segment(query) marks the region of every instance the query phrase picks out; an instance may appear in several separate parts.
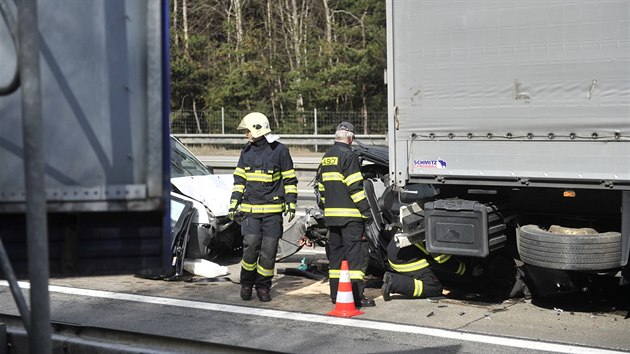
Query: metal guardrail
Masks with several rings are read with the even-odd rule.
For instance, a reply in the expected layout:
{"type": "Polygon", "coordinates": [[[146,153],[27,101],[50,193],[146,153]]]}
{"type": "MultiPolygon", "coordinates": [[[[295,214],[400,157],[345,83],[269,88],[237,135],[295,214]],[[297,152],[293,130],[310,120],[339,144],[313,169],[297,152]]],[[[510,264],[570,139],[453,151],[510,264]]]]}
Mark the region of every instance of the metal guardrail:
{"type": "MultiPolygon", "coordinates": [[[[207,166],[212,168],[216,171],[218,170],[223,172],[232,173],[237,164],[239,157],[238,155],[231,155],[227,156],[197,156],[199,160],[207,166]]],[[[310,172],[314,173],[319,165],[321,157],[310,157],[294,156],[292,157],[295,169],[299,172],[310,172]]]]}
{"type": "MultiPolygon", "coordinates": [[[[244,134],[172,134],[186,145],[244,145],[244,134]]],[[[334,141],[334,134],[319,135],[299,134],[280,134],[280,140],[283,144],[288,145],[316,146],[321,145],[333,145],[334,141]]],[[[357,134],[356,139],[376,145],[387,145],[386,134],[367,134],[369,135],[357,134]]]]}
{"type": "MultiPolygon", "coordinates": [[[[264,353],[269,351],[242,346],[238,344],[223,344],[218,341],[206,340],[196,340],[188,338],[179,338],[175,336],[154,335],[138,331],[89,326],[53,321],[51,323],[54,330],[50,338],[53,347],[59,349],[50,352],[83,353],[119,353],[123,354],[140,353],[197,353],[202,354],[215,352],[226,353],[264,353]]],[[[28,353],[27,333],[19,316],[1,314],[0,319],[5,331],[4,336],[5,340],[0,342],[4,347],[0,349],[0,353],[28,353]]]]}
{"type": "MultiPolygon", "coordinates": [[[[321,157],[308,157],[296,156],[298,157],[293,157],[294,167],[297,173],[298,179],[298,205],[309,204],[314,204],[315,198],[311,184],[320,162],[321,157]]],[[[239,156],[233,155],[235,156],[198,156],[199,160],[204,164],[212,169],[216,174],[232,173],[238,161],[239,156]]]]}

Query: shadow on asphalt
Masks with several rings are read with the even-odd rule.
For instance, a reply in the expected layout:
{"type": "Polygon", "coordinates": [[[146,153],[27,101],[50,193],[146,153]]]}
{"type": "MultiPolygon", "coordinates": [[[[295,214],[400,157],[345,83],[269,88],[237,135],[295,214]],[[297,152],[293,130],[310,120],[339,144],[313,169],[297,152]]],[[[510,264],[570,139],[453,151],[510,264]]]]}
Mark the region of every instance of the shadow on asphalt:
{"type": "Polygon", "coordinates": [[[558,311],[563,311],[589,313],[594,315],[606,313],[622,316],[626,319],[630,319],[630,285],[624,285],[602,284],[601,286],[579,292],[546,297],[532,300],[532,304],[536,306],[548,309],[554,309],[558,311]]]}

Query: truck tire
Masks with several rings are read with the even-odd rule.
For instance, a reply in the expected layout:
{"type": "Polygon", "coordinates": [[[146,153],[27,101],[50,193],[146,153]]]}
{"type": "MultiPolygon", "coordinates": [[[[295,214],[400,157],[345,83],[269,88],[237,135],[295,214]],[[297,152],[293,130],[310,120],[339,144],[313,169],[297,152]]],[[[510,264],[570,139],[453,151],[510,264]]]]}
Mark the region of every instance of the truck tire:
{"type": "Polygon", "coordinates": [[[524,225],[519,228],[517,233],[519,254],[521,259],[524,263],[541,267],[564,270],[577,270],[581,271],[602,270],[617,268],[621,266],[621,234],[617,232],[612,232],[589,234],[576,234],[556,233],[544,230],[535,225],[524,225]]]}

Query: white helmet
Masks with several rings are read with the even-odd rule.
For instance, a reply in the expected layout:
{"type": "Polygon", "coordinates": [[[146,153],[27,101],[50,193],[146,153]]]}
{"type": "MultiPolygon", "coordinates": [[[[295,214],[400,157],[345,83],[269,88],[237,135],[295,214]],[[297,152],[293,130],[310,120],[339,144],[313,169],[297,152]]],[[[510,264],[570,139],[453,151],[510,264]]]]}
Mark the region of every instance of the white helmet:
{"type": "Polygon", "coordinates": [[[241,121],[237,129],[248,129],[251,133],[253,138],[257,138],[265,135],[271,132],[268,119],[264,114],[257,112],[253,112],[246,115],[241,121]]]}

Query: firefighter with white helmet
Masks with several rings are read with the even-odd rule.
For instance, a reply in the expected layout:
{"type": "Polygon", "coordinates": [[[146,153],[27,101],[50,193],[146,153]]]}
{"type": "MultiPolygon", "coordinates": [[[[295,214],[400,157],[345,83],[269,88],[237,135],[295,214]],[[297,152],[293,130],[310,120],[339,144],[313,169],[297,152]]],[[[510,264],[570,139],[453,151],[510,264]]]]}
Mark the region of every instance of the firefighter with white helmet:
{"type": "Polygon", "coordinates": [[[297,197],[297,180],[291,156],[286,146],[277,141],[278,136],[272,134],[267,117],[258,111],[246,115],[241,121],[237,129],[245,129],[248,142],[242,150],[234,175],[234,184],[230,204],[229,215],[232,220],[239,209],[245,215],[240,225],[243,236],[243,255],[241,263],[241,288],[240,295],[243,300],[251,300],[253,288],[255,288],[260,301],[266,302],[271,300],[270,291],[274,270],[278,244],[283,232],[283,220],[282,213],[288,214],[288,221],[292,221],[295,216],[297,197]]]}
{"type": "Polygon", "coordinates": [[[254,112],[246,115],[241,121],[237,129],[245,129],[251,132],[252,138],[258,138],[267,134],[271,133],[268,118],[263,114],[258,112],[254,112]]]}

